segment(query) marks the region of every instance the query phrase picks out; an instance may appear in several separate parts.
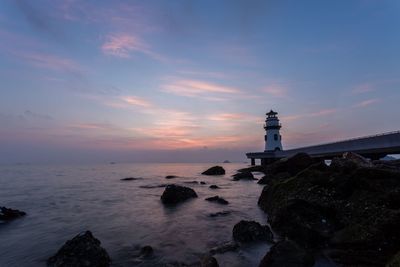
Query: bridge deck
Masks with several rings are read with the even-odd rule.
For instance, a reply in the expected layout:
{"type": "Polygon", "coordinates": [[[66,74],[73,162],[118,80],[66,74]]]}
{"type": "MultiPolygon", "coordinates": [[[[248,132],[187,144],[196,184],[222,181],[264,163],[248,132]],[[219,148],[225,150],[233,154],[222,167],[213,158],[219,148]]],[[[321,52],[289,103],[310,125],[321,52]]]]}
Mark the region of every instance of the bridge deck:
{"type": "Polygon", "coordinates": [[[370,158],[377,158],[382,157],[388,154],[396,154],[400,153],[400,131],[385,133],[377,135],[356,138],[330,143],[304,147],[281,151],[275,151],[257,152],[247,153],[246,156],[251,159],[253,164],[254,159],[267,159],[272,160],[291,156],[297,153],[303,152],[315,157],[330,158],[339,156],[346,152],[354,152],[370,158]]]}

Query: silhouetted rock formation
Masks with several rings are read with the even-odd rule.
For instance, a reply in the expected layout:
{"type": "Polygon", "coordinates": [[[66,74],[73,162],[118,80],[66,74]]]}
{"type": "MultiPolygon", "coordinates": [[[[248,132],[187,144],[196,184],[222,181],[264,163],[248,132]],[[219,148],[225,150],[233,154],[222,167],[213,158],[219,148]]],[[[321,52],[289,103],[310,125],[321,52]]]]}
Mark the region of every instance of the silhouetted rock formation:
{"type": "Polygon", "coordinates": [[[197,194],[196,193],[193,189],[187,187],[171,184],[173,185],[167,185],[161,197],[161,201],[165,204],[175,204],[186,200],[190,198],[197,198],[197,194]]]}
{"type": "Polygon", "coordinates": [[[152,247],[147,245],[147,246],[142,247],[140,250],[140,257],[148,257],[152,255],[153,253],[153,249],[152,247]]]}
{"type": "Polygon", "coordinates": [[[213,196],[215,197],[211,197],[204,199],[208,201],[214,202],[225,205],[229,204],[229,202],[222,198],[218,196],[213,196]]]}
{"type": "Polygon", "coordinates": [[[216,259],[210,255],[207,255],[203,257],[201,261],[201,267],[219,267],[219,265],[216,259]]]}
{"type": "Polygon", "coordinates": [[[260,207],[267,212],[271,227],[284,238],[289,238],[305,248],[327,248],[327,254],[336,262],[342,265],[383,266],[400,250],[400,232],[398,228],[400,224],[400,171],[382,166],[380,162],[374,164],[358,155],[347,153],[341,158],[333,159],[329,167],[321,161],[308,166],[311,161],[304,154],[294,166],[289,166],[290,159],[285,162],[287,168],[270,167],[281,171],[268,174],[268,185],[264,187],[258,202],[260,207]],[[284,178],[280,173],[288,172],[291,176],[284,178]],[[300,165],[305,168],[300,171],[300,165]]]}
{"type": "Polygon", "coordinates": [[[225,171],[223,167],[219,166],[215,166],[213,167],[212,167],[202,173],[204,175],[224,175],[225,173],[225,171]]]}
{"type": "Polygon", "coordinates": [[[209,188],[212,189],[219,189],[220,187],[216,185],[210,185],[209,188]]]}
{"type": "Polygon", "coordinates": [[[167,179],[171,179],[176,178],[179,176],[172,175],[168,175],[164,178],[167,179]]]}
{"type": "Polygon", "coordinates": [[[251,172],[239,172],[237,173],[232,176],[234,181],[243,180],[256,180],[251,172]]]}
{"type": "Polygon", "coordinates": [[[264,257],[260,263],[259,267],[279,267],[283,266],[288,267],[310,267],[314,265],[314,258],[312,254],[311,254],[303,248],[302,248],[294,242],[289,240],[284,240],[279,242],[272,246],[270,250],[264,257]]]}
{"type": "Polygon", "coordinates": [[[142,178],[132,177],[129,177],[120,179],[122,181],[127,181],[140,180],[144,178],[142,178]]]}
{"type": "Polygon", "coordinates": [[[234,226],[233,231],[233,237],[235,241],[243,242],[260,241],[272,241],[273,237],[272,233],[270,229],[267,225],[261,225],[260,223],[253,221],[246,221],[242,220],[234,226]]]}
{"type": "Polygon", "coordinates": [[[7,208],[5,207],[1,207],[0,210],[0,220],[7,221],[15,219],[26,215],[26,213],[22,211],[14,209],[7,208]]]}
{"type": "Polygon", "coordinates": [[[229,242],[224,243],[217,246],[211,249],[210,252],[212,255],[217,254],[222,254],[231,251],[233,251],[239,248],[239,244],[233,241],[229,241],[229,242]]]}
{"type": "Polygon", "coordinates": [[[100,267],[108,267],[111,261],[109,256],[105,249],[100,246],[101,242],[93,236],[89,230],[76,236],[72,239],[67,241],[55,255],[49,258],[47,262],[48,266],[61,267],[66,267],[70,266],[83,267],[93,266],[100,267]]]}

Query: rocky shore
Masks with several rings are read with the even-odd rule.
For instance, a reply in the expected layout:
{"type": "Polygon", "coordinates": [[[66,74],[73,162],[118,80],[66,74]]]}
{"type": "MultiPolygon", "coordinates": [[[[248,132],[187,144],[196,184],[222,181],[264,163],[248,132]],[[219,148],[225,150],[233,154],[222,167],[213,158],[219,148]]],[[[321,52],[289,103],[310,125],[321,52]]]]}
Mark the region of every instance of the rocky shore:
{"type": "Polygon", "coordinates": [[[277,243],[267,254],[259,266],[273,266],[267,263],[274,262],[274,255],[284,245],[288,247],[285,251],[297,251],[299,266],[313,266],[313,261],[309,259],[310,255],[321,252],[340,266],[396,266],[391,264],[399,258],[400,246],[400,161],[389,162],[379,161],[372,162],[355,154],[347,153],[341,158],[334,158],[329,166],[322,161],[316,161],[305,154],[299,154],[291,158],[282,160],[265,167],[259,167],[258,171],[262,170],[267,175],[262,178],[262,184],[266,184],[257,203],[268,215],[269,222],[273,230],[279,234],[282,240],[290,240],[285,244],[277,243]]]}

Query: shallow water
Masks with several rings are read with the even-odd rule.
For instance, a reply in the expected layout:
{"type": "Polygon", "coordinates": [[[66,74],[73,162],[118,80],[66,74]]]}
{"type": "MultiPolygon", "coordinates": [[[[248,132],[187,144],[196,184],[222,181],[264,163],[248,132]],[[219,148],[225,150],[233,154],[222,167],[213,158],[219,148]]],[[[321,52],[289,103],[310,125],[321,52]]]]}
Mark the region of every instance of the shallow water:
{"type": "MultiPolygon", "coordinates": [[[[263,187],[252,181],[232,181],[230,176],[246,164],[221,164],[228,173],[223,176],[204,176],[199,174],[213,164],[126,164],[38,166],[28,165],[0,166],[0,205],[22,210],[28,213],[25,217],[0,226],[0,266],[44,266],[46,259],[55,253],[66,241],[82,231],[89,229],[100,240],[112,259],[114,266],[161,266],[167,263],[176,262],[192,263],[198,261],[202,255],[217,245],[231,240],[233,225],[243,219],[256,220],[263,224],[267,223],[267,217],[258,207],[256,203],[263,187]],[[167,183],[175,183],[191,187],[196,191],[199,197],[185,202],[174,207],[166,207],[159,201],[164,188],[142,188],[167,183]],[[135,257],[139,247],[150,244],[154,249],[154,256],[144,261],[138,261],[135,257]],[[217,194],[229,201],[230,205],[221,205],[203,200],[217,194]],[[229,215],[220,217],[208,217],[210,213],[226,210],[232,211],[229,215]],[[143,177],[136,181],[120,181],[121,177],[143,177]],[[191,181],[206,181],[206,185],[184,183],[191,181]],[[177,175],[181,177],[169,180],[165,179],[165,175],[177,175]],[[209,184],[217,184],[221,189],[209,189],[209,184]]],[[[215,255],[221,266],[257,266],[270,245],[266,243],[258,243],[242,247],[238,251],[215,255]]]]}

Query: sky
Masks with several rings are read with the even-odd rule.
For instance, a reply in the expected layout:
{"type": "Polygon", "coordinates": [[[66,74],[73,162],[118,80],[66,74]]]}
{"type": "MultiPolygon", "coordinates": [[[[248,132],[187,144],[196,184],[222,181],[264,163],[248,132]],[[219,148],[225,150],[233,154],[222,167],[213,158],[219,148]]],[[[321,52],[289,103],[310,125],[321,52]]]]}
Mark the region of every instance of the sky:
{"type": "Polygon", "coordinates": [[[284,149],[379,133],[399,130],[400,72],[400,0],[287,1],[283,0],[246,1],[226,0],[117,1],[85,0],[2,0],[0,4],[0,163],[63,162],[187,162],[244,161],[246,152],[264,150],[264,114],[271,109],[276,110],[283,126],[281,130],[284,149]]]}

